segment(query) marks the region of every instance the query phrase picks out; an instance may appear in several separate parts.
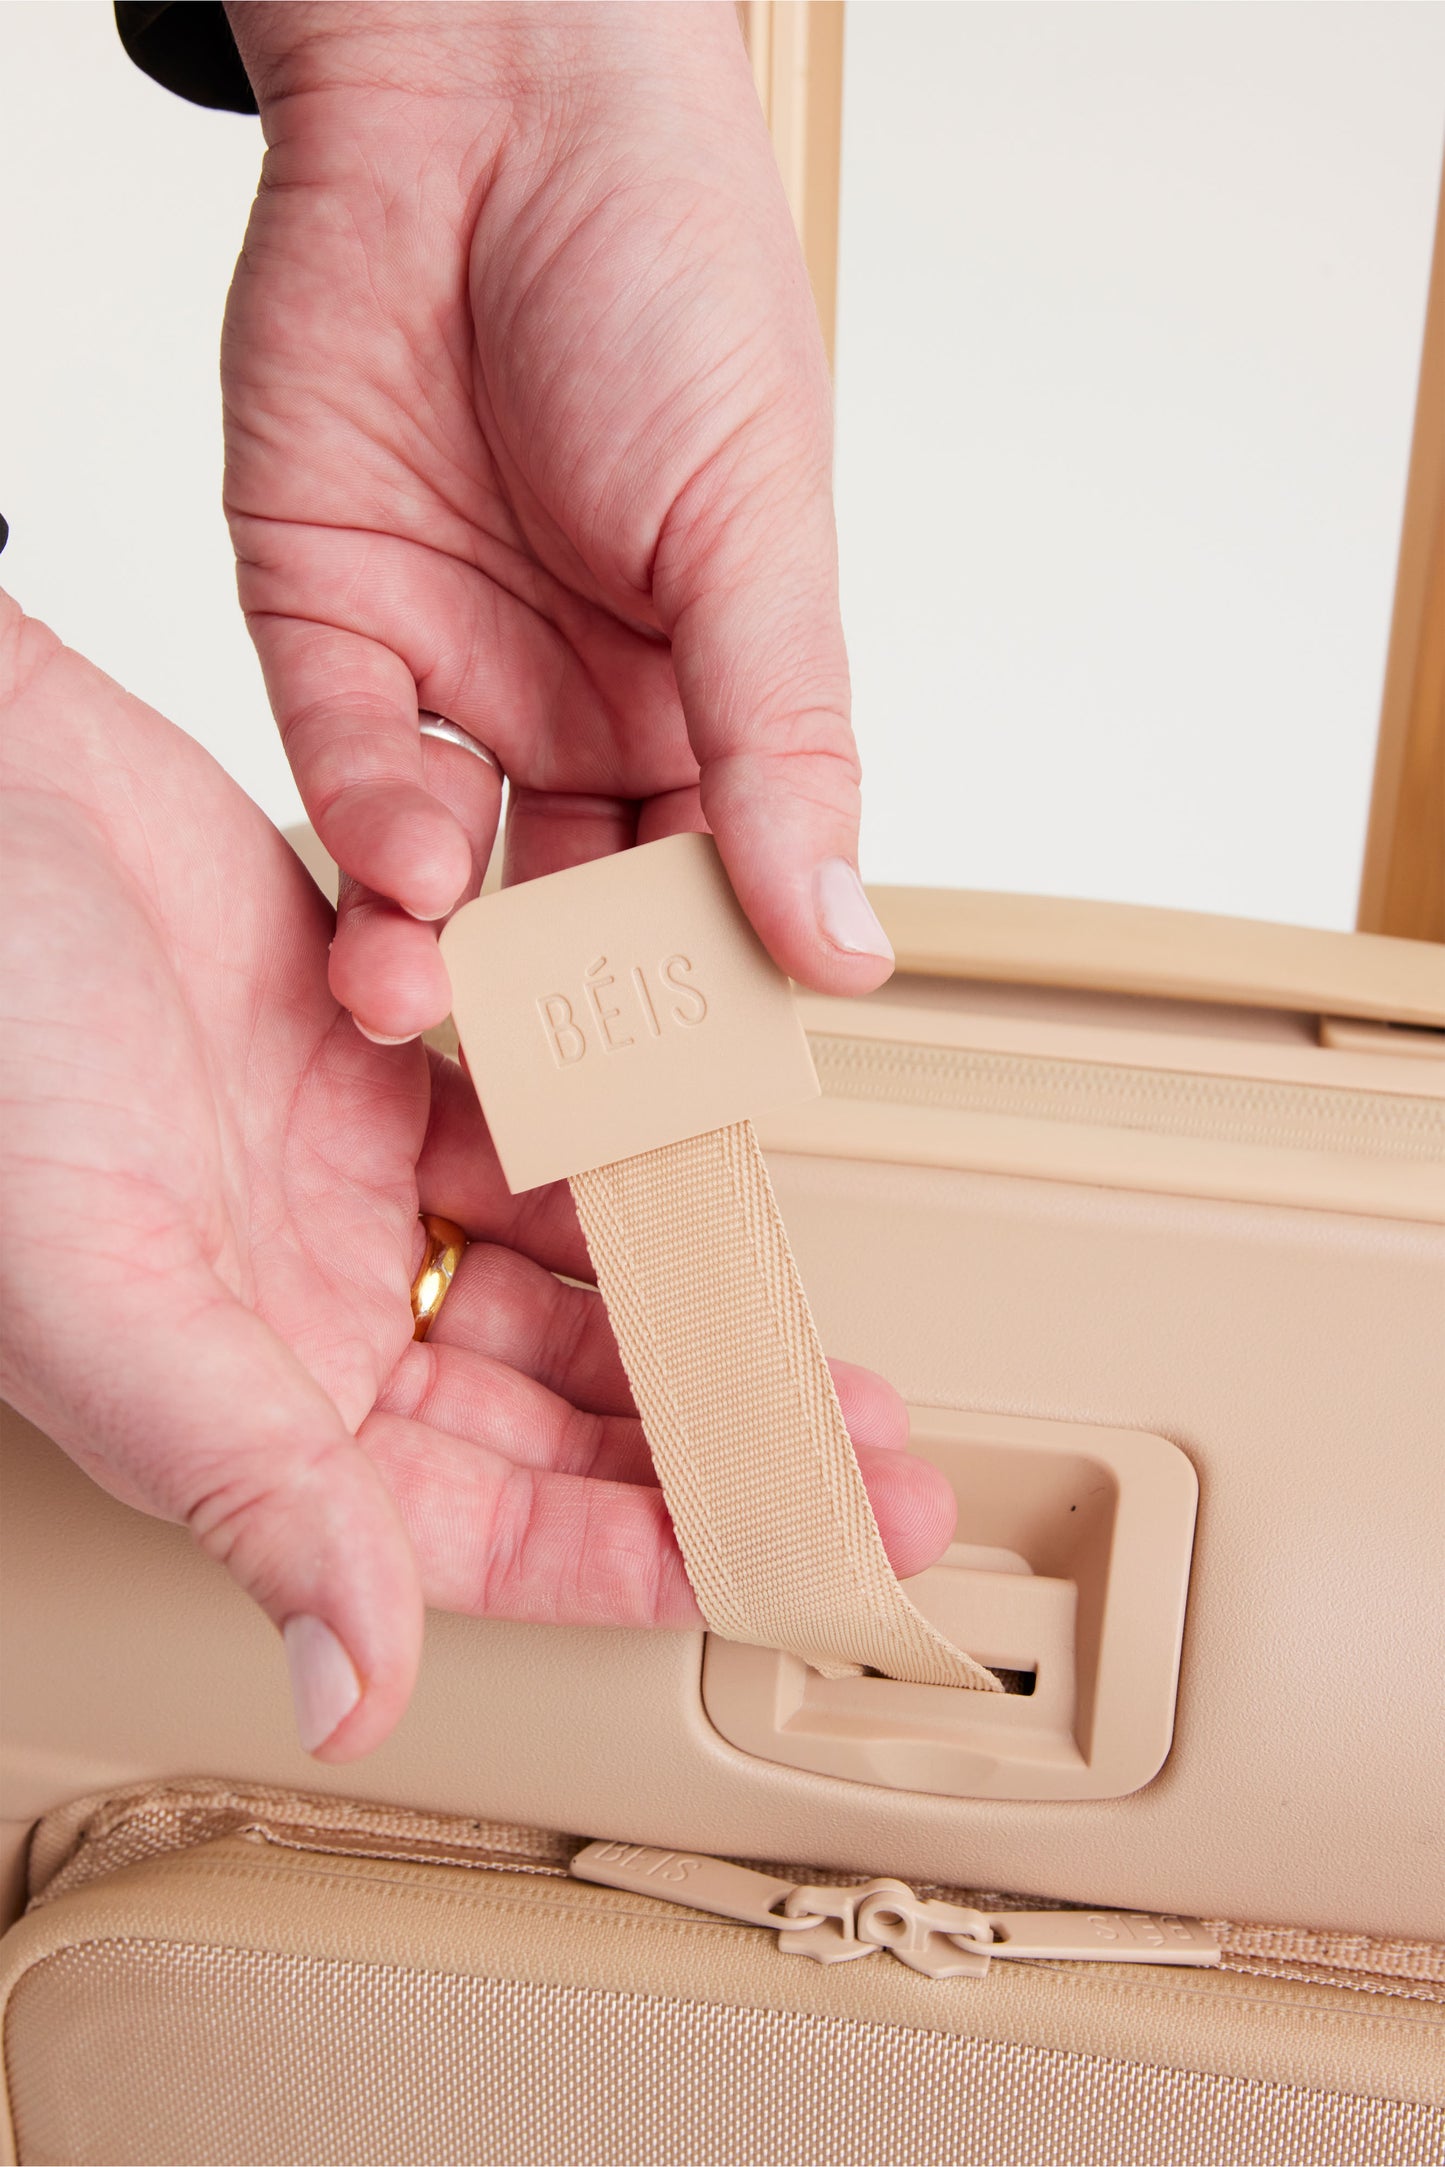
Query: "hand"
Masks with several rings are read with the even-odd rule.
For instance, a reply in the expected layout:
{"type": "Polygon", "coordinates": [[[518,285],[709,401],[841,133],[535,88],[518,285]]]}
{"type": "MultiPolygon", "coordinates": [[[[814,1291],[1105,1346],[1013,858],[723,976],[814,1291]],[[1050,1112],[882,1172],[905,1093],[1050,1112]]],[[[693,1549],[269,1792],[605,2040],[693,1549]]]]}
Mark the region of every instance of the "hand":
{"type": "MultiPolygon", "coordinates": [[[[4,1393],[117,1498],[188,1526],[286,1633],[303,1743],[336,1761],[376,1746],[403,1711],[418,1663],[423,1602],[474,1614],[580,1623],[695,1627],[699,1621],[598,1295],[553,1276],[588,1277],[587,1260],[565,1187],[509,1196],[461,1069],[414,1046],[380,1050],[359,1037],[324,986],[331,913],[279,835],[199,747],[0,599],[0,712],[6,842],[3,1226],[0,1242],[4,1393]],[[420,1260],[419,1207],[460,1220],[474,1237],[430,1339],[414,1344],[408,1290],[420,1260]]],[[[879,1379],[841,1366],[835,1371],[890,1556],[902,1574],[922,1569],[947,1541],[953,1507],[938,1475],[905,1454],[902,1405],[879,1379]]]]}
{"type": "Polygon", "coordinates": [[[506,877],[517,880],[677,830],[711,825],[742,904],[779,964],[818,989],[856,994],[886,978],[892,954],[856,878],[858,774],[837,598],[829,383],[813,303],[731,5],[251,5],[228,10],[261,105],[269,149],[229,307],[224,348],[228,507],[244,604],[308,813],[348,879],[331,966],[331,988],[369,1032],[396,1038],[436,1023],[448,1010],[447,978],[428,926],[476,888],[496,831],[498,779],[464,752],[417,741],[417,705],[448,715],[497,752],[512,785],[506,877]]]}

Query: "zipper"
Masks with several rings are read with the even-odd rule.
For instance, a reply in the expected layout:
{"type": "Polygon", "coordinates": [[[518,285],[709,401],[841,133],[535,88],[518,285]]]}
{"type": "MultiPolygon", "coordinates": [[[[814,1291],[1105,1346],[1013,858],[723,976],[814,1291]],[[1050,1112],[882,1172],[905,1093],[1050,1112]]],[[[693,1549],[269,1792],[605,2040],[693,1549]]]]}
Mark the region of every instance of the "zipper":
{"type": "Polygon", "coordinates": [[[1433,1098],[1371,1092],[1334,1086],[1297,1085],[1050,1057],[1018,1055],[809,1032],[809,1041],[824,1096],[962,1112],[1008,1115],[1186,1137],[1397,1160],[1432,1162],[1445,1160],[1445,1102],[1433,1098]]]}
{"type": "Polygon", "coordinates": [[[945,1941],[930,1954],[958,1964],[953,1976],[981,1977],[992,1960],[1218,1963],[1224,1971],[1393,1998],[1445,2004],[1445,1944],[1215,1919],[1202,1922],[1096,1908],[1085,1910],[927,1883],[920,1894],[899,1881],[822,1884],[808,1865],[749,1867],[681,1850],[598,1842],[529,1827],[207,1779],[171,1779],[59,1809],[40,1823],[31,1844],[32,1910],[125,1866],[227,1838],[304,1853],[552,1879],[574,1877],[706,1911],[785,1936],[817,1936],[798,1952],[822,1961],[828,1948],[860,1957],[905,1938],[913,1911],[937,1901],[944,1911],[922,1910],[922,1926],[945,1941]],[[712,1883],[730,1902],[710,1906],[701,1900],[702,1867],[725,1877],[712,1883]],[[1191,1934],[1187,1945],[1174,1932],[1181,1925],[1191,1934]]]}
{"type": "Polygon", "coordinates": [[[569,1872],[577,1878],[777,1931],[780,1952],[830,1964],[888,1953],[928,1978],[984,1978],[995,1959],[1128,1962],[1176,1966],[1218,1966],[1223,1958],[1219,1943],[1202,1921],[1164,1915],[1054,1909],[992,1912],[919,1895],[898,1879],[880,1878],[857,1885],[800,1884],[741,1865],[698,1854],[613,1842],[591,1842],[572,1859],[569,1872]]]}

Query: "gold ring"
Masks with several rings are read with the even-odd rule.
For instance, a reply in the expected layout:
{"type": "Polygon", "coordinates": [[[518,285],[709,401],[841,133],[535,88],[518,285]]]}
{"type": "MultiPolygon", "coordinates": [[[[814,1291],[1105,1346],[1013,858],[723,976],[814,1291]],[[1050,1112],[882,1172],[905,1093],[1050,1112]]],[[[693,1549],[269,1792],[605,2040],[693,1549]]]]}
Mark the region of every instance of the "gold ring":
{"type": "Polygon", "coordinates": [[[440,1216],[422,1213],[420,1220],[426,1236],[426,1245],[421,1266],[411,1288],[411,1306],[414,1319],[414,1341],[425,1339],[445,1299],[467,1244],[467,1236],[460,1226],[440,1216]]]}

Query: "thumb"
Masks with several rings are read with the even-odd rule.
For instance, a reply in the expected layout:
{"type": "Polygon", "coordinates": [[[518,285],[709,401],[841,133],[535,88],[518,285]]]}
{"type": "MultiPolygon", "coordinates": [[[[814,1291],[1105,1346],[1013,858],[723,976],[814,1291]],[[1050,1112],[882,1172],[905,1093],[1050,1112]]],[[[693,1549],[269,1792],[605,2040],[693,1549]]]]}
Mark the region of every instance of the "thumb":
{"type": "Polygon", "coordinates": [[[327,1761],[350,1761],[379,1745],[400,1718],[412,1691],[420,1657],[423,1611],[417,1566],[382,1479],[345,1426],[335,1405],[288,1347],[253,1313],[224,1294],[176,1327],[173,1314],[162,1344],[129,1343],[124,1392],[127,1438],[145,1440],[119,1455],[126,1494],[190,1528],[204,1550],[222,1563],[282,1633],[301,1745],[327,1761]]]}
{"type": "Polygon", "coordinates": [[[891,947],[857,873],[860,768],[851,726],[848,674],[838,603],[836,551],[826,448],[810,461],[789,460],[759,480],[748,476],[746,449],[733,473],[695,484],[674,509],[654,564],[654,598],[668,636],[691,743],[700,768],[701,805],[743,908],[775,961],[795,979],[820,991],[851,995],[871,991],[885,980],[894,965],[891,947]]]}

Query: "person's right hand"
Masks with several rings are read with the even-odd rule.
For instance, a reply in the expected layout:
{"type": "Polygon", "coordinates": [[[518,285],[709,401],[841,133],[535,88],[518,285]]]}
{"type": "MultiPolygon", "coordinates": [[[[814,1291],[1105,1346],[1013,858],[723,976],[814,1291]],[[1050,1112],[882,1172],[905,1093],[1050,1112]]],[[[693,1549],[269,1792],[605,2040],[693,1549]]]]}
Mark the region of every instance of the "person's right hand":
{"type": "MultiPolygon", "coordinates": [[[[117,1498],[188,1526],[286,1633],[303,1742],[329,1760],[349,1759],[380,1743],[405,1707],[419,1655],[423,1601],[474,1614],[578,1623],[695,1627],[700,1623],[599,1296],[554,1275],[591,1276],[566,1187],[509,1195],[462,1071],[416,1046],[380,1049],[362,1039],[325,988],[331,913],[282,838],[201,749],[0,598],[0,724],[5,810],[3,1227],[0,1242],[4,1393],[117,1498]],[[418,1208],[459,1220],[473,1238],[430,1339],[414,1343],[408,1291],[423,1248],[418,1208]]],[[[918,1572],[947,1542],[953,1502],[939,1475],[902,1451],[907,1418],[881,1379],[835,1369],[876,1514],[896,1570],[918,1572]]]]}

